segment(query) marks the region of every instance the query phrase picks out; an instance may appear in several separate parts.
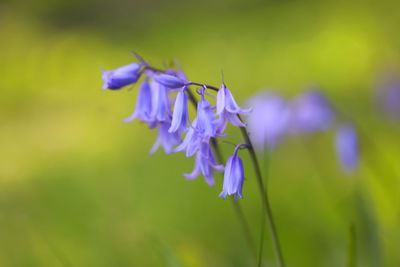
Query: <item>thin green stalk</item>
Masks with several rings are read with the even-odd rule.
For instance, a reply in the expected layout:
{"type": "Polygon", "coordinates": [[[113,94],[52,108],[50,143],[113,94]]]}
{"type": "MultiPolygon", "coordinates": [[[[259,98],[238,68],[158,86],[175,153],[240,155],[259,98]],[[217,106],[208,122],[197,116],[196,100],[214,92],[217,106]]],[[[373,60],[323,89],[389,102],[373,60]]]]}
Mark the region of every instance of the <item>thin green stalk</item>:
{"type": "Polygon", "coordinates": [[[265,227],[266,220],[266,216],[264,214],[264,208],[262,208],[261,224],[260,239],[258,254],[257,265],[259,267],[263,266],[262,265],[262,259],[263,251],[264,239],[266,225],[265,227]]]}
{"type": "Polygon", "coordinates": [[[265,212],[268,225],[270,229],[274,250],[277,259],[278,267],[283,267],[285,266],[278,237],[278,236],[273,218],[271,209],[268,197],[267,192],[264,187],[260,168],[256,154],[246,130],[244,127],[240,127],[241,132],[245,142],[249,144],[248,150],[255,172],[260,195],[265,212]]]}
{"type": "MultiPolygon", "coordinates": [[[[258,254],[258,259],[257,266],[260,267],[262,266],[262,259],[264,243],[265,230],[266,226],[266,219],[264,213],[264,207],[262,207],[261,214],[262,214],[261,219],[260,239],[258,254]]],[[[267,154],[264,155],[264,160],[263,164],[264,168],[264,177],[265,183],[267,183],[266,179],[267,179],[269,172],[269,155],[267,154]]]]}
{"type": "Polygon", "coordinates": [[[349,234],[348,239],[349,237],[348,246],[348,256],[347,267],[356,267],[356,238],[355,225],[353,224],[351,224],[349,228],[349,234]]]}

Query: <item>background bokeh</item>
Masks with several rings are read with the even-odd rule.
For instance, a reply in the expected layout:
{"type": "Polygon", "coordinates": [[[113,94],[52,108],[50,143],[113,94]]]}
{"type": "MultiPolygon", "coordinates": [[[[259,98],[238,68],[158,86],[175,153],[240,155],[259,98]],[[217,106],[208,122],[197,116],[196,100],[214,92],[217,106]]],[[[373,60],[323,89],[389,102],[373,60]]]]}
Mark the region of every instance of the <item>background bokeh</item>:
{"type": "MultiPolygon", "coordinates": [[[[161,150],[151,157],[148,152],[157,134],[138,122],[123,124],[122,119],[130,115],[135,105],[136,90],[102,91],[100,66],[110,70],[133,61],[130,51],[135,50],[157,67],[176,57],[191,80],[219,85],[223,68],[226,82],[240,104],[262,88],[271,88],[289,98],[316,85],[330,98],[345,120],[352,121],[360,130],[362,153],[360,168],[353,176],[342,173],[334,156],[333,131],[306,138],[289,138],[271,154],[268,188],[287,266],[346,266],[350,223],[355,225],[358,266],[400,266],[400,173],[399,124],[384,120],[376,110],[373,98],[377,80],[383,72],[397,73],[400,65],[399,4],[395,1],[237,1],[191,1],[59,0],[15,1],[8,0],[0,3],[0,266],[248,266],[254,264],[254,258],[245,241],[230,202],[219,198],[223,178],[217,175],[215,187],[211,188],[200,177],[193,181],[186,181],[181,174],[192,169],[193,159],[188,159],[181,153],[166,156],[161,150]]],[[[261,208],[256,184],[247,153],[241,152],[245,165],[244,199],[240,201],[255,240],[259,240],[261,208]]],[[[265,238],[264,266],[276,266],[268,233],[265,238]]],[[[228,140],[239,143],[240,135],[232,127],[228,140]]],[[[232,152],[232,145],[222,145],[225,158],[232,152]]]]}

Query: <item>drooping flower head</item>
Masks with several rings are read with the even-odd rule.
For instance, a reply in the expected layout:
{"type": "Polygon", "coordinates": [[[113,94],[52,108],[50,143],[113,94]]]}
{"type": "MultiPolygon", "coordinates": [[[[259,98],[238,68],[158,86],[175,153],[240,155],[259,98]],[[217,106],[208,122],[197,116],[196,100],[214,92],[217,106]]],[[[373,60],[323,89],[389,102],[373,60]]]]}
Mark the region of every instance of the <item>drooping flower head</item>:
{"type": "Polygon", "coordinates": [[[239,127],[245,127],[246,125],[238,118],[238,114],[240,114],[245,115],[250,113],[251,112],[251,108],[247,109],[243,109],[238,106],[232,95],[230,91],[225,85],[224,83],[223,83],[217,94],[216,115],[218,115],[222,117],[233,125],[239,127]]]}
{"type": "Polygon", "coordinates": [[[202,141],[200,145],[199,144],[200,149],[196,153],[194,169],[193,169],[192,173],[188,174],[184,173],[184,177],[190,180],[197,178],[200,173],[203,175],[206,181],[210,186],[214,186],[215,181],[214,180],[214,171],[223,172],[224,170],[224,166],[216,162],[214,154],[212,149],[207,141],[202,141]]]}
{"type": "Polygon", "coordinates": [[[128,118],[124,119],[124,122],[130,122],[136,119],[137,118],[142,121],[147,123],[153,120],[151,119],[152,105],[152,90],[149,82],[148,81],[144,81],[140,86],[137,98],[135,110],[132,115],[128,118]]]}
{"type": "Polygon", "coordinates": [[[287,134],[288,124],[290,116],[290,109],[288,103],[279,95],[271,92],[265,91],[252,97],[248,102],[248,106],[254,108],[248,117],[247,123],[247,127],[251,141],[256,149],[263,150],[267,147],[269,149],[273,149],[283,137],[287,134]]]}
{"type": "Polygon", "coordinates": [[[244,174],[243,165],[241,158],[237,155],[238,149],[244,144],[238,144],[235,149],[233,155],[228,158],[225,168],[224,176],[223,189],[219,196],[225,199],[227,195],[234,195],[235,200],[237,200],[239,196],[243,198],[242,194],[242,190],[244,178],[244,174]]]}
{"type": "Polygon", "coordinates": [[[352,125],[346,124],[347,125],[342,125],[337,129],[335,147],[336,145],[336,151],[338,158],[338,160],[344,171],[348,172],[352,172],[357,168],[358,164],[359,151],[357,134],[355,129],[352,125]]]}
{"type": "Polygon", "coordinates": [[[290,129],[292,133],[308,133],[324,131],[328,130],[332,125],[335,117],[333,109],[331,104],[325,96],[320,91],[314,90],[302,94],[295,98],[291,106],[291,114],[290,129]]]}
{"type": "Polygon", "coordinates": [[[217,133],[217,127],[215,119],[215,116],[212,110],[212,106],[208,100],[204,99],[204,94],[202,98],[198,103],[197,106],[197,119],[196,130],[201,137],[215,137],[217,133]]]}
{"type": "Polygon", "coordinates": [[[170,127],[170,122],[166,121],[158,123],[158,133],[157,138],[153,146],[150,151],[150,155],[156,152],[160,146],[164,149],[165,153],[168,154],[172,152],[173,146],[174,146],[180,143],[180,137],[178,133],[171,133],[167,131],[170,127]]]}
{"type": "Polygon", "coordinates": [[[126,65],[121,67],[114,70],[108,71],[102,69],[103,72],[102,79],[104,81],[103,90],[108,89],[115,90],[120,89],[125,86],[135,83],[139,78],[140,76],[139,72],[141,67],[141,65],[137,63],[131,63],[133,64],[126,65]]]}
{"type": "Polygon", "coordinates": [[[185,86],[183,89],[178,92],[175,102],[174,106],[172,119],[171,126],[169,130],[169,132],[175,132],[179,130],[183,131],[187,131],[188,129],[187,124],[189,120],[188,111],[188,97],[186,93],[185,92],[185,86]]]}
{"type": "Polygon", "coordinates": [[[163,85],[159,83],[153,81],[151,82],[152,94],[152,110],[151,117],[154,121],[159,122],[163,122],[169,120],[170,120],[171,116],[170,105],[168,97],[168,89],[163,85]]]}

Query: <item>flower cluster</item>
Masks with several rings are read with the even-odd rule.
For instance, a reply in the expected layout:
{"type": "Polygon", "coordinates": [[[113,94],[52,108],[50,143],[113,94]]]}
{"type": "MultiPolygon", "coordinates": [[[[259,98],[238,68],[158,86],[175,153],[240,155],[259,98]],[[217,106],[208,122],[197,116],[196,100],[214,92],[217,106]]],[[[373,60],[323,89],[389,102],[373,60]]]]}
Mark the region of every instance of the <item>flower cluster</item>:
{"type": "MultiPolygon", "coordinates": [[[[256,148],[272,150],[282,140],[288,136],[296,136],[328,131],[332,129],[337,121],[337,115],[331,103],[320,91],[314,89],[303,93],[291,100],[287,100],[279,94],[265,90],[249,99],[248,104],[253,107],[253,111],[248,118],[248,129],[252,142],[256,148]]],[[[358,156],[357,135],[354,127],[347,123],[345,124],[340,124],[337,129],[335,145],[339,162],[344,169],[349,172],[356,169],[358,160],[358,156]]]]}
{"type": "Polygon", "coordinates": [[[201,173],[210,186],[214,186],[214,172],[225,172],[222,198],[227,195],[242,196],[241,191],[243,183],[243,169],[241,161],[237,154],[236,148],[233,156],[229,158],[225,168],[223,164],[217,162],[212,145],[212,139],[225,136],[224,132],[228,122],[237,127],[246,127],[238,115],[245,115],[250,113],[252,109],[243,109],[239,107],[231,93],[223,82],[220,88],[211,88],[218,91],[214,106],[207,98],[210,86],[188,81],[183,72],[174,70],[159,70],[152,67],[141,59],[141,63],[133,63],[111,71],[103,71],[102,78],[104,82],[103,89],[117,90],[137,82],[143,75],[143,80],[139,86],[135,110],[132,115],[124,120],[124,122],[131,122],[137,119],[147,124],[150,129],[158,128],[158,135],[150,153],[155,153],[160,146],[168,153],[182,151],[189,157],[195,156],[194,170],[190,173],[184,173],[184,177],[190,180],[197,178],[201,173]],[[201,98],[197,103],[197,113],[195,118],[190,122],[188,111],[189,96],[191,101],[195,102],[190,86],[197,86],[196,91],[201,98]]]}

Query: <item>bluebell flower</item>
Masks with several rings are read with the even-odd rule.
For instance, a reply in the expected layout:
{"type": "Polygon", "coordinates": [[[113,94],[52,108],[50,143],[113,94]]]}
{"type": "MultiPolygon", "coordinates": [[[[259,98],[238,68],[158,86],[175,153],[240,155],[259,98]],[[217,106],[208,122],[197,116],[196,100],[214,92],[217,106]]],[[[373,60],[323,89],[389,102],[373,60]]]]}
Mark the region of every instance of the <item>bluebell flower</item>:
{"type": "Polygon", "coordinates": [[[197,120],[196,129],[198,133],[201,137],[215,137],[217,133],[217,125],[214,117],[215,117],[210,104],[208,100],[204,99],[202,99],[198,102],[197,109],[197,120]]]}
{"type": "Polygon", "coordinates": [[[225,199],[227,195],[234,195],[235,200],[237,200],[239,196],[243,198],[242,194],[242,190],[244,178],[244,173],[243,164],[241,158],[237,154],[238,149],[242,145],[238,145],[235,149],[233,155],[228,158],[225,168],[224,176],[223,189],[219,196],[225,199]]]}
{"type": "Polygon", "coordinates": [[[155,81],[151,82],[152,94],[152,108],[151,117],[153,121],[159,122],[163,122],[169,120],[170,120],[171,116],[170,105],[168,97],[168,89],[160,83],[153,82],[155,81]]]}
{"type": "Polygon", "coordinates": [[[102,69],[103,72],[102,79],[104,81],[103,90],[108,89],[114,90],[119,89],[127,85],[135,83],[139,78],[140,74],[139,73],[141,66],[141,65],[137,63],[134,63],[109,71],[102,69]]]}
{"type": "Polygon", "coordinates": [[[262,151],[267,147],[269,149],[273,149],[288,132],[288,124],[290,116],[290,109],[288,104],[280,95],[266,91],[265,91],[252,97],[248,102],[248,106],[252,106],[253,110],[249,115],[247,121],[247,129],[251,140],[255,148],[262,151]]]}
{"type": "Polygon", "coordinates": [[[184,82],[185,84],[189,83],[189,82],[185,73],[184,72],[180,70],[169,69],[164,72],[167,74],[172,75],[178,78],[184,82]]]}
{"type": "Polygon", "coordinates": [[[188,174],[184,173],[184,177],[191,180],[197,178],[200,173],[202,174],[206,181],[210,186],[213,186],[215,182],[214,179],[214,171],[223,172],[224,170],[224,165],[216,163],[215,157],[213,151],[208,142],[203,141],[200,145],[200,149],[197,151],[195,159],[195,165],[192,173],[188,174]]]}
{"type": "Polygon", "coordinates": [[[183,131],[187,131],[188,127],[187,126],[188,120],[189,122],[188,109],[188,97],[186,93],[185,92],[185,88],[184,88],[178,92],[175,102],[172,119],[171,126],[169,130],[169,132],[175,132],[179,130],[183,131]]]}
{"type": "MultiPolygon", "coordinates": [[[[172,151],[174,152],[185,151],[187,157],[191,157],[195,153],[198,151],[200,144],[202,140],[201,136],[198,133],[196,129],[197,123],[197,118],[195,118],[192,123],[190,128],[181,144],[180,144],[172,151]]],[[[205,139],[203,140],[208,140],[206,139],[205,139]]]]}
{"type": "Polygon", "coordinates": [[[377,92],[376,97],[378,107],[388,119],[395,120],[400,118],[400,81],[385,81],[385,83],[381,84],[377,92]]]}
{"type": "Polygon", "coordinates": [[[240,114],[245,115],[250,113],[251,112],[251,108],[247,109],[243,109],[238,106],[231,93],[229,89],[225,87],[227,86],[223,83],[217,94],[217,98],[216,109],[217,109],[216,114],[220,116],[224,119],[229,121],[232,125],[239,127],[245,127],[246,125],[239,119],[237,115],[240,114]]]}
{"type": "Polygon", "coordinates": [[[182,88],[185,84],[185,81],[179,78],[172,75],[168,74],[161,73],[153,76],[154,80],[159,83],[168,88],[174,89],[178,88],[182,88]]]}
{"type": "Polygon", "coordinates": [[[358,141],[357,134],[355,129],[352,125],[346,124],[348,125],[343,125],[338,128],[336,135],[336,143],[335,141],[336,150],[339,162],[343,169],[348,172],[354,171],[358,165],[359,150],[358,145],[358,141]]]}
{"type": "Polygon", "coordinates": [[[171,133],[167,131],[170,127],[170,122],[166,121],[158,123],[158,133],[157,138],[153,146],[150,151],[150,155],[156,152],[160,146],[162,146],[166,154],[168,154],[172,152],[172,147],[180,143],[180,137],[178,133],[171,133]]]}
{"type": "Polygon", "coordinates": [[[310,133],[314,132],[325,131],[329,129],[332,125],[335,118],[335,115],[331,104],[325,96],[320,91],[314,90],[302,94],[295,99],[292,103],[292,107],[291,108],[292,112],[291,119],[291,126],[290,130],[294,133],[310,133]]]}
{"type": "Polygon", "coordinates": [[[128,118],[124,119],[124,122],[130,122],[137,118],[144,122],[148,122],[151,121],[152,103],[152,95],[150,83],[148,81],[144,81],[140,86],[139,89],[136,104],[135,110],[132,115],[128,118]]]}

